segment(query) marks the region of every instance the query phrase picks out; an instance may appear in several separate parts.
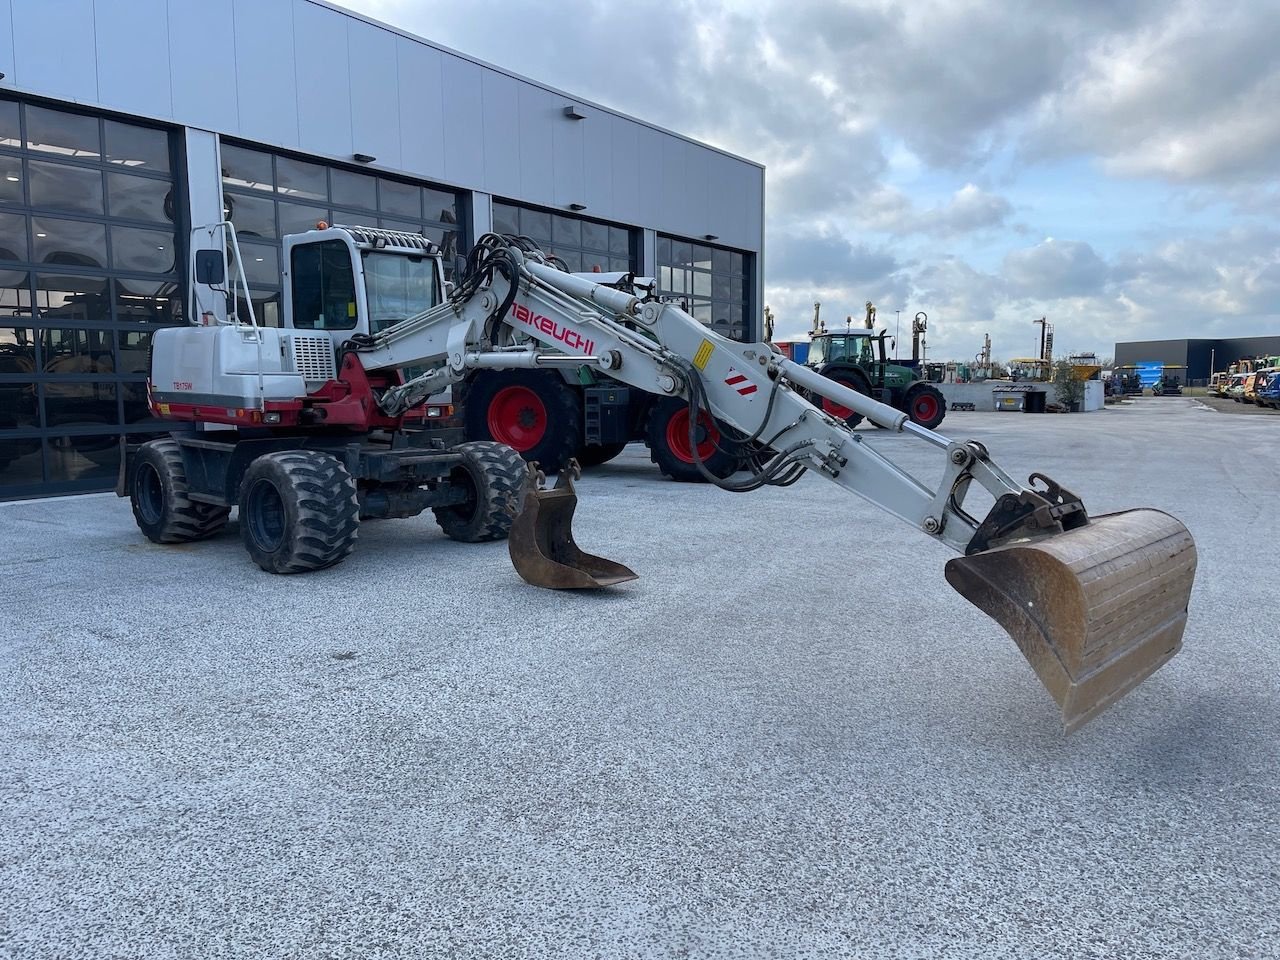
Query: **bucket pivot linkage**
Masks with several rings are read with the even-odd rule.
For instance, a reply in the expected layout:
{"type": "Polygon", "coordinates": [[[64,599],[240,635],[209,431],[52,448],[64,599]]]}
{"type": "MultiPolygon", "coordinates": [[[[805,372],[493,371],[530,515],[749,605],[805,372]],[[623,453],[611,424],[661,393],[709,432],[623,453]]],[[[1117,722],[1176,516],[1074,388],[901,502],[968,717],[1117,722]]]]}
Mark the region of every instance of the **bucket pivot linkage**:
{"type": "Polygon", "coordinates": [[[1001,496],[961,557],[948,561],[945,577],[959,593],[1005,628],[1061,709],[1066,731],[1077,729],[1126,694],[1174,656],[1180,648],[1196,566],[1196,549],[1188,529],[1177,519],[1156,509],[1136,509],[1089,518],[1080,499],[1042,475],[1032,474],[1031,483],[1043,482],[1046,488],[1001,496]]]}
{"type": "Polygon", "coordinates": [[[582,551],[573,539],[572,522],[577,503],[577,497],[573,481],[582,475],[577,460],[571,460],[566,469],[560,472],[553,487],[545,487],[546,478],[536,462],[529,463],[529,481],[522,507],[513,522],[508,541],[510,555],[515,569],[525,581],[535,586],[553,589],[588,589],[608,587],[637,579],[637,575],[626,566],[582,551]]]}

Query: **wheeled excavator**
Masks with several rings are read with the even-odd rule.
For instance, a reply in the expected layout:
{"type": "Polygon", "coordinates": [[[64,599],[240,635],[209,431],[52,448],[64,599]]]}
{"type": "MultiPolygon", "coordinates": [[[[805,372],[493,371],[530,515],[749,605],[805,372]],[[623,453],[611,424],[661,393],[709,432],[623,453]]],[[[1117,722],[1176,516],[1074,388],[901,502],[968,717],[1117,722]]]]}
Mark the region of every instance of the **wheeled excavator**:
{"type": "Polygon", "coordinates": [[[167,542],[208,537],[238,505],[242,538],[255,560],[269,572],[300,572],[337,563],[354,547],[361,518],[413,515],[431,508],[449,535],[471,540],[507,537],[515,570],[533,585],[555,588],[604,588],[635,578],[625,565],[585,553],[574,542],[570,523],[577,500],[568,471],[546,490],[512,450],[497,444],[461,444],[403,429],[411,412],[474,370],[588,366],[632,387],[687,405],[688,443],[708,481],[732,493],[793,484],[806,472],[819,476],[880,507],[958,553],[944,568],[948,583],[1007,630],[1059,705],[1068,731],[1088,721],[1171,659],[1181,646],[1196,563],[1196,549],[1186,526],[1165,512],[1142,508],[1093,517],[1076,494],[1040,473],[1019,484],[977,440],[951,439],[911,422],[907,414],[789,360],[765,343],[741,343],[717,335],[681,308],[627,282],[613,285],[564,271],[525,237],[481,236],[450,285],[444,285],[440,251],[423,238],[369,227],[328,226],[285,238],[283,328],[200,309],[200,296],[226,296],[244,282],[232,224],[226,223],[197,229],[226,236],[232,271],[219,250],[192,250],[191,316],[204,322],[155,332],[149,391],[155,415],[201,425],[201,430],[147,443],[125,458],[117,493],[130,496],[138,524],[150,539],[167,542]],[[921,481],[808,397],[825,398],[931,448],[937,456],[937,479],[921,481]],[[730,444],[746,468],[727,478],[704,466],[714,452],[730,444]],[[975,483],[993,502],[984,515],[965,507],[975,483]]]}

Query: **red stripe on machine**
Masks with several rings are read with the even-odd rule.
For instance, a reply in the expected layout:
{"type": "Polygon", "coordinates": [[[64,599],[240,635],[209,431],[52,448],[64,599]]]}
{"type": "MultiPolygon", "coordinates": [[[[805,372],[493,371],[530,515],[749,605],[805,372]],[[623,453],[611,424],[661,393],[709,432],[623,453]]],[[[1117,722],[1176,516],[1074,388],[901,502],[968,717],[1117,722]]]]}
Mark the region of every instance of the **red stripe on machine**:
{"type": "Polygon", "coordinates": [[[758,388],[753,384],[749,382],[746,376],[732,369],[731,369],[724,382],[728,385],[736,388],[739,395],[748,396],[756,392],[758,388]]]}

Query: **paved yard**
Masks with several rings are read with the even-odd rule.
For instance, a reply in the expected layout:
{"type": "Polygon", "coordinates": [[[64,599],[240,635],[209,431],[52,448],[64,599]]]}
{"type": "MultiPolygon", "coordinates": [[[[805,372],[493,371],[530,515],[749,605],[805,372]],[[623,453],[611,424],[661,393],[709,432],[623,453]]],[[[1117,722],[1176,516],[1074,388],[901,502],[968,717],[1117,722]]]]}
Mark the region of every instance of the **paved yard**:
{"type": "MultiPolygon", "coordinates": [[[[1093,512],[1150,504],[1181,516],[1198,540],[1201,562],[1184,653],[1124,701],[1071,738],[1061,736],[1054,707],[1009,639],[944,584],[945,549],[817,478],[747,496],[660,481],[640,447],[583,480],[577,535],[585,547],[632,564],[643,579],[605,595],[556,595],[525,586],[510,569],[504,545],[454,545],[427,519],[368,524],[355,556],[335,569],[301,577],[269,577],[250,564],[233,529],[212,543],[153,547],[135,529],[126,503],[107,496],[0,506],[0,564],[7,584],[0,630],[0,958],[164,957],[717,956],[1238,958],[1280,955],[1280,653],[1276,617],[1280,420],[1220,415],[1188,399],[1150,398],[1092,415],[950,414],[944,432],[981,438],[1014,475],[1042,470],[1082,494],[1093,512]]],[[[868,431],[869,441],[929,478],[933,451],[912,439],[868,431]]]]}

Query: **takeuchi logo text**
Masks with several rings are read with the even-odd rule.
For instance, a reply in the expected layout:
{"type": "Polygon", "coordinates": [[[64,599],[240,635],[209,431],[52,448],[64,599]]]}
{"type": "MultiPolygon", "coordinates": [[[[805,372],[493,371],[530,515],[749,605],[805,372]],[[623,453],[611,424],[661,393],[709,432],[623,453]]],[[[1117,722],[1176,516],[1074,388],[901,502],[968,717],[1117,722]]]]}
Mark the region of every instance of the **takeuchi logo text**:
{"type": "Polygon", "coordinates": [[[594,353],[594,342],[572,329],[561,325],[549,317],[535,313],[527,307],[518,303],[511,306],[511,314],[521,323],[563,344],[571,350],[590,355],[594,353]]]}

